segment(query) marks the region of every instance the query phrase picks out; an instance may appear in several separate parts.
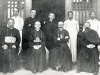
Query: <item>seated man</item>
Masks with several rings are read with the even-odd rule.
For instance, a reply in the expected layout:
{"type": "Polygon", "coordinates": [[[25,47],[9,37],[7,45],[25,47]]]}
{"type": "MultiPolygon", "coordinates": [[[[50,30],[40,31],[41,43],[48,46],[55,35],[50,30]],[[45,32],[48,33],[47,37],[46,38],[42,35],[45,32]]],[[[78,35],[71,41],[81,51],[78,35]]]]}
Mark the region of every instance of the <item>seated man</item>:
{"type": "Polygon", "coordinates": [[[81,49],[78,56],[77,71],[77,72],[81,72],[81,71],[85,72],[94,73],[94,75],[98,75],[97,74],[99,70],[98,59],[99,61],[99,52],[97,46],[99,45],[100,41],[100,39],[96,31],[95,31],[91,29],[90,28],[90,23],[88,22],[87,21],[84,25],[84,29],[82,30],[84,30],[81,35],[80,43],[81,45],[81,49]]]}
{"type": "Polygon", "coordinates": [[[28,65],[30,68],[29,69],[34,73],[40,72],[39,73],[45,70],[47,66],[46,60],[46,56],[45,43],[45,37],[43,33],[40,29],[41,25],[39,21],[36,21],[34,27],[35,25],[35,30],[32,31],[29,38],[29,45],[28,54],[29,56],[28,61],[28,65]]]}
{"type": "Polygon", "coordinates": [[[20,35],[18,30],[14,28],[14,19],[10,18],[9,20],[8,18],[8,23],[6,27],[3,28],[1,35],[2,47],[4,54],[4,59],[3,72],[6,73],[10,71],[10,72],[14,72],[15,71],[15,67],[16,61],[15,63],[16,59],[15,60],[16,56],[17,54],[18,56],[18,49],[20,42],[20,35]]]}
{"type": "Polygon", "coordinates": [[[53,38],[54,38],[54,47],[50,52],[50,67],[55,70],[63,70],[64,72],[68,71],[72,69],[72,59],[71,52],[68,46],[67,42],[68,42],[70,37],[69,36],[68,30],[67,32],[64,28],[63,30],[63,27],[64,25],[62,21],[60,22],[58,22],[58,27],[60,27],[56,30],[55,30],[53,38]]]}

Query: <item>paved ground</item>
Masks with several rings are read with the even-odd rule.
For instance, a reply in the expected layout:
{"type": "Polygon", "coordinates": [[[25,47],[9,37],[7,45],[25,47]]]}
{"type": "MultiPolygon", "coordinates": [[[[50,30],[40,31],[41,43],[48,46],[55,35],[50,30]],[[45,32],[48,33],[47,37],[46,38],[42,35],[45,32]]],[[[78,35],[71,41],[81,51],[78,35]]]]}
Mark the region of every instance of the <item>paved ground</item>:
{"type": "MultiPolygon", "coordinates": [[[[21,70],[16,71],[12,74],[10,73],[6,74],[0,73],[0,75],[94,75],[91,73],[87,73],[83,72],[79,73],[76,73],[76,67],[74,67],[73,70],[72,70],[68,72],[64,72],[60,71],[60,72],[52,70],[53,69],[49,69],[41,73],[34,74],[30,71],[23,69],[19,69],[21,70]]],[[[99,74],[97,75],[100,75],[100,71],[99,74]]]]}

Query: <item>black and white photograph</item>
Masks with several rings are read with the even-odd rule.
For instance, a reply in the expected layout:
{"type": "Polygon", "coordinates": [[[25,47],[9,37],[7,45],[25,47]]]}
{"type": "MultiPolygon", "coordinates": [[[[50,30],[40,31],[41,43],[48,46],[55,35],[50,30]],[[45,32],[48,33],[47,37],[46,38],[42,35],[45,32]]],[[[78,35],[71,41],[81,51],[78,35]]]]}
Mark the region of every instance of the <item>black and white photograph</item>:
{"type": "Polygon", "coordinates": [[[100,0],[0,0],[0,75],[100,75],[100,0]]]}

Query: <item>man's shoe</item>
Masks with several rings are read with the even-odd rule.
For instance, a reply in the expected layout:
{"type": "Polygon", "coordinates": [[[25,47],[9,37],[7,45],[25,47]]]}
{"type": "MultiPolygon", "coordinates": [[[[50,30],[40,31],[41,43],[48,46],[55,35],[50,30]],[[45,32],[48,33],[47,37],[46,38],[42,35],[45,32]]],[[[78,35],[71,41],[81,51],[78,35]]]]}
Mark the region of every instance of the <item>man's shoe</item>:
{"type": "Polygon", "coordinates": [[[38,72],[35,71],[31,71],[35,74],[38,72]]]}
{"type": "Polygon", "coordinates": [[[4,71],[3,74],[7,74],[7,71],[4,71]]]}
{"type": "Polygon", "coordinates": [[[64,68],[64,72],[67,72],[66,68],[65,70],[64,68]]]}

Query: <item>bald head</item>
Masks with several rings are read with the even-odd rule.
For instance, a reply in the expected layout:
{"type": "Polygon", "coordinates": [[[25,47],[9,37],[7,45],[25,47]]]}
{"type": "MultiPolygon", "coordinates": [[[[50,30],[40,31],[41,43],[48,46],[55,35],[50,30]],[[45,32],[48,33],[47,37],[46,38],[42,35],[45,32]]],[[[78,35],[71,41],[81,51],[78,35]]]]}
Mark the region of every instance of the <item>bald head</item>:
{"type": "Polygon", "coordinates": [[[64,24],[62,21],[59,21],[58,23],[58,27],[61,28],[63,28],[64,24]]]}
{"type": "Polygon", "coordinates": [[[35,29],[40,29],[41,25],[42,24],[38,21],[36,21],[34,27],[35,25],[35,29]]]}
{"type": "Polygon", "coordinates": [[[36,21],[35,24],[41,24],[40,21],[36,21]]]}
{"type": "Polygon", "coordinates": [[[91,25],[90,22],[86,22],[84,25],[85,28],[88,27],[90,28],[91,25]]]}

